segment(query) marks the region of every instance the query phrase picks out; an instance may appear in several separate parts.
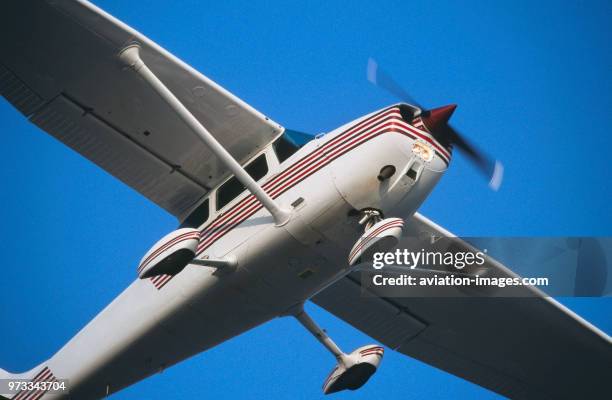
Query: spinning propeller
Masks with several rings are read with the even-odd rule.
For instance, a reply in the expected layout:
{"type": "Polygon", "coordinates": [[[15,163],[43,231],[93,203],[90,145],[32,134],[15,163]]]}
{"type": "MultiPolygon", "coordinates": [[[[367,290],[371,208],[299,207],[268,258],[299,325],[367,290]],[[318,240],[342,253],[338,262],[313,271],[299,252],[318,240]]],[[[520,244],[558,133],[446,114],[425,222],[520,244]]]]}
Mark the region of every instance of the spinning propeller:
{"type": "Polygon", "coordinates": [[[503,164],[497,160],[493,160],[472,145],[454,128],[449,125],[448,121],[457,106],[455,104],[433,109],[426,109],[417,102],[388,74],[379,67],[375,60],[369,58],[367,68],[367,79],[376,86],[384,89],[398,98],[416,107],[402,109],[402,116],[409,121],[416,117],[420,116],[424,124],[439,143],[447,147],[454,146],[461,150],[489,180],[489,187],[495,191],[500,188],[503,178],[503,164]],[[406,117],[405,113],[411,113],[406,117]]]}

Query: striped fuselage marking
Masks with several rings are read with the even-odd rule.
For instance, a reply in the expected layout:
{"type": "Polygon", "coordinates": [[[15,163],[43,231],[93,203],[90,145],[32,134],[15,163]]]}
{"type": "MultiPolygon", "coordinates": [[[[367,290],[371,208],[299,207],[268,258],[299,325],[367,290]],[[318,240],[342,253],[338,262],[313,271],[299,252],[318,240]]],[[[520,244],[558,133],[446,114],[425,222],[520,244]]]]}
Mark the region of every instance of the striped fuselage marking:
{"type": "MultiPolygon", "coordinates": [[[[48,390],[35,389],[30,390],[23,390],[17,393],[12,399],[15,400],[37,400],[41,398],[48,390]]],[[[31,380],[34,384],[38,383],[45,382],[51,383],[57,381],[57,379],[48,367],[45,367],[35,375],[31,380]]]]}
{"type": "Polygon", "coordinates": [[[376,346],[374,347],[373,347],[360,351],[360,355],[363,356],[374,354],[380,356],[382,359],[384,352],[384,348],[380,346],[376,346]]]}
{"type": "Polygon", "coordinates": [[[160,246],[147,257],[141,264],[136,271],[139,273],[158,255],[172,246],[183,241],[195,239],[199,239],[200,233],[201,232],[196,231],[192,232],[187,232],[180,235],[170,240],[164,244],[160,246]]]}
{"type": "MultiPolygon", "coordinates": [[[[436,154],[448,165],[450,158],[450,152],[442,146],[428,133],[412,126],[403,120],[397,105],[381,111],[350,127],[320,147],[309,153],[264,184],[263,188],[272,198],[276,198],[300,182],[313,174],[336,159],[362,144],[385,133],[399,133],[409,137],[414,140],[422,139],[433,146],[436,154]]],[[[219,239],[262,208],[262,206],[253,195],[249,195],[221,214],[201,231],[200,242],[196,252],[196,256],[201,254],[219,239]]],[[[174,275],[160,275],[150,278],[156,288],[160,289],[172,279],[174,275]]]]}
{"type": "Polygon", "coordinates": [[[375,230],[370,233],[364,238],[360,241],[359,245],[355,247],[349,255],[348,260],[350,265],[352,262],[354,257],[358,254],[361,249],[373,240],[380,234],[389,229],[395,228],[396,227],[403,228],[404,222],[402,219],[394,218],[380,226],[375,230]]]}

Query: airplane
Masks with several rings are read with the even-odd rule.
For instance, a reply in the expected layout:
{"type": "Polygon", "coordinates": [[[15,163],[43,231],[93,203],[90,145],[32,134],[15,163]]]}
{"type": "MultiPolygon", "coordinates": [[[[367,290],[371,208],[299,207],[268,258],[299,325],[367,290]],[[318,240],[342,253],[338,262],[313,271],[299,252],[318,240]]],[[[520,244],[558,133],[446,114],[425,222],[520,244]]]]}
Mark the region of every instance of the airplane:
{"type": "MultiPolygon", "coordinates": [[[[56,398],[101,399],[275,318],[290,317],[302,325],[330,352],[335,362],[322,387],[324,394],[361,388],[380,367],[385,350],[405,354],[507,397],[520,399],[600,397],[607,392],[612,363],[612,338],[550,297],[536,295],[514,298],[475,296],[459,291],[452,297],[406,297],[362,296],[359,270],[374,248],[392,249],[402,237],[418,238],[424,249],[440,237],[448,238],[455,247],[467,244],[417,211],[449,167],[454,148],[460,150],[486,175],[493,190],[500,186],[503,167],[473,146],[448,123],[456,105],[428,109],[413,101],[390,105],[314,138],[281,126],[119,20],[85,0],[16,0],[5,3],[0,16],[0,94],[32,123],[87,158],[177,218],[178,227],[155,243],[135,268],[135,279],[126,289],[54,355],[28,371],[19,374],[0,370],[0,380],[24,380],[32,384],[2,397],[18,400],[56,398]],[[310,300],[376,340],[349,352],[343,351],[303,308],[310,300]]],[[[368,80],[394,93],[407,96],[372,59],[368,65],[368,80]]],[[[507,269],[488,256],[485,265],[498,272],[507,269]]]]}

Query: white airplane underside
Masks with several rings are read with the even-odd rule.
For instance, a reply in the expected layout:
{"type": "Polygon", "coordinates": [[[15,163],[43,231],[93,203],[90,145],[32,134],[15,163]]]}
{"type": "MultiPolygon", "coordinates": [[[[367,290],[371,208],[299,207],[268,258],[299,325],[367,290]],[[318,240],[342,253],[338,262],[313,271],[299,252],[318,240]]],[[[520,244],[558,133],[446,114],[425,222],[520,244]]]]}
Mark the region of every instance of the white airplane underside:
{"type": "MultiPolygon", "coordinates": [[[[377,343],[344,353],[302,309],[308,299],[359,329],[389,349],[401,352],[511,398],[573,398],[601,392],[610,374],[611,338],[549,297],[506,298],[471,297],[458,291],[457,297],[392,298],[360,296],[359,272],[352,267],[368,252],[370,244],[359,240],[362,236],[391,247],[401,235],[423,237],[422,247],[428,247],[428,237],[454,236],[417,212],[449,165],[452,147],[435,135],[437,125],[446,123],[455,107],[444,107],[422,114],[420,108],[406,104],[393,105],[360,118],[299,147],[296,133],[286,130],[128,26],[85,1],[8,1],[0,15],[4,32],[0,37],[0,93],[34,124],[83,155],[176,217],[180,226],[153,246],[136,268],[134,282],[51,358],[21,375],[0,370],[0,377],[40,380],[69,379],[71,392],[65,395],[33,390],[8,396],[13,399],[65,398],[86,399],[104,397],[279,316],[294,316],[332,353],[337,363],[324,383],[324,393],[361,387],[378,368],[385,350],[377,343]]],[[[487,259],[488,268],[505,269],[493,259],[487,259]]]]}

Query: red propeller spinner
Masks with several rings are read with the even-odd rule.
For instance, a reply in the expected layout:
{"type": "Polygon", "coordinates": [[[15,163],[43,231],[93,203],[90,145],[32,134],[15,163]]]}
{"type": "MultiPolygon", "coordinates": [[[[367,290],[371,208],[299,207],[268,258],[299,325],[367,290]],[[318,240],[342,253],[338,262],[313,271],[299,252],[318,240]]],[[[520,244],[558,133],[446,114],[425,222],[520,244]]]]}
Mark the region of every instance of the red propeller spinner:
{"type": "Polygon", "coordinates": [[[457,106],[456,104],[452,104],[429,110],[421,115],[421,119],[427,128],[431,132],[435,132],[447,124],[449,120],[457,106]]]}

